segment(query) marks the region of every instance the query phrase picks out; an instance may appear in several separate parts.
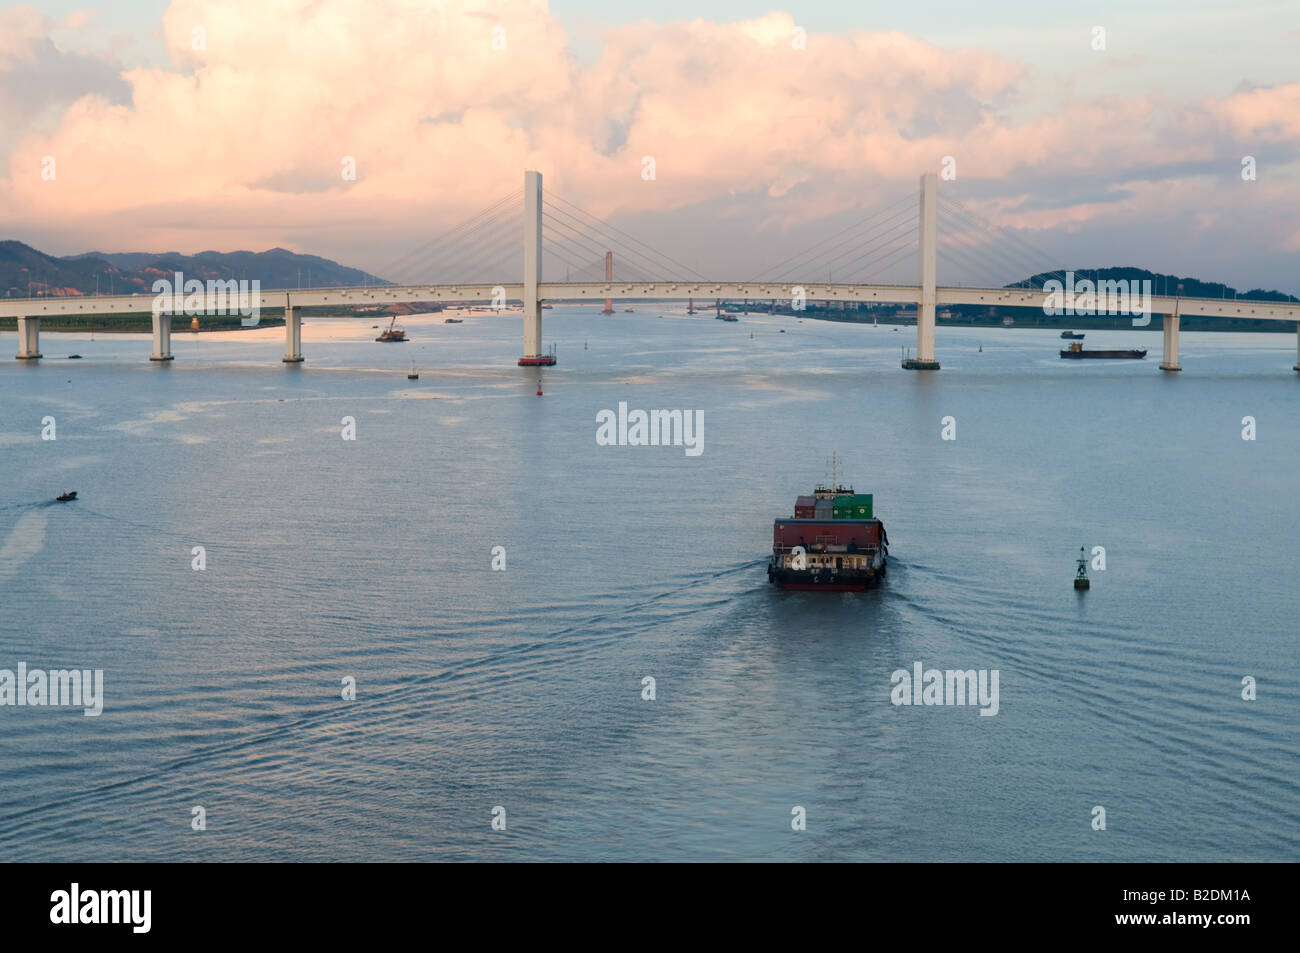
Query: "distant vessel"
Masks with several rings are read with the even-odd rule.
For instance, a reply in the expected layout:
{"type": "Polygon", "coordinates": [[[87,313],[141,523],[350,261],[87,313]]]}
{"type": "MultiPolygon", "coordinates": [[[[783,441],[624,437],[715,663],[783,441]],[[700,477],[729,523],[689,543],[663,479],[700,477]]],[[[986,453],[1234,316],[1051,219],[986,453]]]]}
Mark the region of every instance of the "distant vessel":
{"type": "Polygon", "coordinates": [[[66,357],[69,359],[82,359],[82,356],[79,354],[70,354],[66,357]]]}
{"type": "Polygon", "coordinates": [[[56,497],[56,501],[63,502],[72,501],[76,499],[77,495],[76,491],[68,491],[56,497]]]}
{"type": "Polygon", "coordinates": [[[395,322],[396,316],[395,313],[392,317],[389,328],[383,331],[375,340],[379,342],[404,342],[408,340],[403,329],[399,329],[395,328],[395,322]]]}
{"type": "Polygon", "coordinates": [[[444,324],[454,324],[463,323],[463,319],[453,318],[448,318],[444,319],[444,324]]]}
{"type": "Polygon", "coordinates": [[[631,313],[635,309],[630,308],[626,308],[624,309],[626,313],[631,313]]]}
{"type": "Polygon", "coordinates": [[[1075,340],[1081,340],[1085,337],[1084,333],[1075,332],[1067,329],[1060,334],[1060,339],[1075,340]]]}
{"type": "Polygon", "coordinates": [[[727,314],[717,314],[716,318],[725,322],[738,322],[738,318],[733,315],[727,314]]]}
{"type": "Polygon", "coordinates": [[[1059,351],[1061,358],[1078,359],[1096,358],[1101,359],[1140,359],[1145,357],[1148,352],[1144,349],[1125,349],[1095,350],[1085,351],[1080,343],[1074,342],[1069,349],[1059,351]]]}
{"type": "Polygon", "coordinates": [[[830,487],[819,484],[811,495],[796,498],[794,517],[774,520],[773,552],[768,567],[769,582],[785,590],[862,591],[879,583],[887,571],[888,537],[882,522],[873,517],[873,494],[856,494],[852,488],[838,485],[833,477],[830,487]]]}
{"type": "Polygon", "coordinates": [[[419,374],[416,368],[414,361],[412,361],[411,368],[407,375],[407,380],[416,380],[419,378],[419,374]]]}

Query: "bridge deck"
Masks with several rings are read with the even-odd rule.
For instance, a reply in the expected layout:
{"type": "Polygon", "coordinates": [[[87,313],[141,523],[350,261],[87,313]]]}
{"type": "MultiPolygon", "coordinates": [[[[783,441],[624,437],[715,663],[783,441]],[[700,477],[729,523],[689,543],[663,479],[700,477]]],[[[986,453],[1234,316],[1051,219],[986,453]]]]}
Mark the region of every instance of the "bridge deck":
{"type": "MultiPolygon", "coordinates": [[[[823,283],[717,282],[671,282],[540,283],[539,295],[542,300],[627,300],[708,298],[739,299],[791,299],[801,287],[808,301],[831,301],[920,304],[921,286],[823,283]]],[[[521,301],[524,291],[522,283],[485,284],[479,283],[345,288],[327,288],[262,291],[251,296],[250,304],[261,309],[312,306],[355,306],[417,302],[490,301],[503,292],[507,301],[521,301]]],[[[14,298],[0,299],[0,316],[38,317],[60,315],[152,313],[155,295],[139,295],[14,298]]],[[[1184,316],[1207,316],[1291,322],[1300,321],[1300,303],[1151,296],[1150,313],[1157,315],[1178,313],[1184,316]]],[[[1040,290],[938,286],[935,292],[940,304],[1042,308],[1048,296],[1040,290]]]]}

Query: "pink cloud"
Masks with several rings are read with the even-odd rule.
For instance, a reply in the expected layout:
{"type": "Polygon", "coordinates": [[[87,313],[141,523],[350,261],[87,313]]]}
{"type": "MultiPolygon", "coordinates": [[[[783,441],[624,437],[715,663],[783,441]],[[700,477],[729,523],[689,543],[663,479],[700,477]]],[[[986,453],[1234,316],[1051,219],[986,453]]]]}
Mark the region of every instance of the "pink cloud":
{"type": "MultiPolygon", "coordinates": [[[[0,210],[10,222],[81,232],[86,242],[118,248],[292,246],[341,226],[356,236],[403,233],[424,239],[519,186],[523,168],[541,168],[550,187],[600,216],[648,214],[694,207],[732,193],[763,206],[761,219],[785,228],[905,193],[946,154],[956,157],[960,183],[999,184],[1006,199],[983,207],[1019,227],[1078,225],[1160,207],[1160,192],[1125,185],[1117,200],[1079,200],[1041,211],[1016,210],[1017,194],[1048,177],[1067,182],[1112,172],[1116,183],[1163,176],[1172,154],[1209,161],[1224,138],[1300,145],[1300,85],[1243,92],[1185,107],[1154,93],[1032,105],[1034,82],[1021,65],[984,50],[942,48],[900,32],[809,35],[803,51],[792,43],[796,20],[781,11],[740,23],[644,22],[604,29],[602,54],[587,67],[572,58],[562,29],[543,4],[520,0],[447,3],[440,14],[415,15],[404,0],[277,5],[255,0],[174,0],[161,27],[174,66],[122,72],[133,93],[129,107],[90,94],[69,105],[49,130],[31,130],[13,147],[0,189],[0,210]],[[56,182],[41,180],[41,159],[48,154],[59,162],[56,182]],[[357,181],[340,176],[345,155],[356,159],[357,181]],[[641,178],[644,156],[655,158],[656,180],[641,178]],[[505,50],[493,50],[493,28],[504,29],[505,50]]],[[[13,35],[33,36],[49,26],[30,10],[9,16],[13,35]]],[[[0,38],[0,63],[23,55],[23,42],[0,38]]]]}

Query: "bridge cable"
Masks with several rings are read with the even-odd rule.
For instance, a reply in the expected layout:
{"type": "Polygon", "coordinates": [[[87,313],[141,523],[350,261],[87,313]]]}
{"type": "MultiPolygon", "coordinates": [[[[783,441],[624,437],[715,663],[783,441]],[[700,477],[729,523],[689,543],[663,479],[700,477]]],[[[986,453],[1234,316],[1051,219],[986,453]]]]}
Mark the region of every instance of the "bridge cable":
{"type": "Polygon", "coordinates": [[[698,272],[654,248],[631,235],[597,218],[551,190],[547,194],[578,213],[591,219],[598,225],[624,236],[628,240],[644,248],[658,257],[677,267],[682,268],[685,272],[695,276],[698,280],[706,281],[710,280],[698,272]]]}
{"type": "MultiPolygon", "coordinates": [[[[771,266],[751,279],[750,282],[757,282],[765,279],[775,281],[781,280],[774,276],[778,269],[784,268],[799,259],[812,254],[822,245],[865,226],[877,218],[890,213],[892,219],[895,209],[901,208],[904,204],[917,201],[915,192],[880,207],[865,218],[842,229],[838,232],[771,266]]],[[[828,250],[816,253],[820,255],[833,251],[852,239],[847,239],[828,250]]],[[[789,274],[792,268],[779,274],[789,274]]],[[[799,264],[796,268],[802,268],[805,264],[799,264]]]]}

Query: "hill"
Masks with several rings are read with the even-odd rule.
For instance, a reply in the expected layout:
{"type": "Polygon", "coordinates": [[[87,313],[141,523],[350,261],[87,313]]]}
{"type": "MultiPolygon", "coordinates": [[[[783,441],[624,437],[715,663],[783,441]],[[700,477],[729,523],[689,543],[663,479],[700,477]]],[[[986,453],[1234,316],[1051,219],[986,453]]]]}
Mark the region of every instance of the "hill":
{"type": "Polygon", "coordinates": [[[278,247],[264,252],[239,251],[227,252],[206,251],[192,256],[179,253],[111,253],[95,252],[63,257],[50,256],[19,241],[0,241],[0,297],[25,297],[29,294],[61,296],[116,293],[120,294],[151,293],[154,281],[181,272],[187,280],[259,280],[263,291],[303,286],[330,287],[381,285],[390,283],[364,272],[318,256],[296,254],[278,247]]]}

